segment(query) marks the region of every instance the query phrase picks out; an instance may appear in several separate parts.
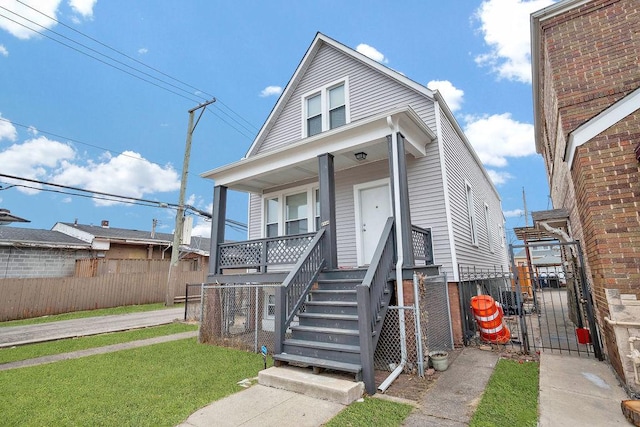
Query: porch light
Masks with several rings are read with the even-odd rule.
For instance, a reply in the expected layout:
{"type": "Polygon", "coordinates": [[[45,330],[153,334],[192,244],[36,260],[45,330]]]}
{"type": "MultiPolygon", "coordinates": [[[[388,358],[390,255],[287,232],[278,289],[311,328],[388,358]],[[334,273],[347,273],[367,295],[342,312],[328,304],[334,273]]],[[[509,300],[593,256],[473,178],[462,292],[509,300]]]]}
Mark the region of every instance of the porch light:
{"type": "Polygon", "coordinates": [[[354,154],[356,159],[359,161],[362,161],[366,159],[367,155],[367,153],[363,152],[358,152],[354,154]]]}

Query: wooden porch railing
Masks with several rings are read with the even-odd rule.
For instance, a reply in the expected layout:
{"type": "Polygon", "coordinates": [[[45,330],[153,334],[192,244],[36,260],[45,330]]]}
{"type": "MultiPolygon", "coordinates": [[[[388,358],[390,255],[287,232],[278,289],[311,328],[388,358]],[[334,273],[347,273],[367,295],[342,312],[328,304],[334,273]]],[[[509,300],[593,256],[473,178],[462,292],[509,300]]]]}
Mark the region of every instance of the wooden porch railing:
{"type": "Polygon", "coordinates": [[[374,352],[382,328],[388,305],[390,292],[385,294],[385,290],[389,290],[389,281],[396,259],[394,232],[394,220],[391,216],[386,222],[383,232],[364,279],[362,283],[356,287],[357,291],[360,347],[363,380],[365,384],[366,391],[371,395],[375,394],[376,388],[374,374],[374,352]]]}
{"type": "Polygon", "coordinates": [[[414,260],[421,260],[425,262],[425,265],[431,265],[434,263],[432,239],[431,230],[412,225],[412,244],[414,256],[414,260]]]}
{"type": "Polygon", "coordinates": [[[276,294],[275,317],[276,321],[275,328],[275,353],[281,353],[286,332],[292,320],[304,302],[312,286],[317,280],[318,276],[324,267],[326,263],[324,256],[325,234],[324,228],[317,232],[300,257],[282,285],[276,288],[276,294]]]}
{"type": "Polygon", "coordinates": [[[267,272],[267,268],[272,265],[295,264],[304,252],[310,242],[314,237],[315,233],[302,234],[287,236],[282,236],[252,240],[219,244],[218,249],[218,258],[219,262],[216,274],[222,274],[224,269],[256,269],[263,273],[267,272]]]}

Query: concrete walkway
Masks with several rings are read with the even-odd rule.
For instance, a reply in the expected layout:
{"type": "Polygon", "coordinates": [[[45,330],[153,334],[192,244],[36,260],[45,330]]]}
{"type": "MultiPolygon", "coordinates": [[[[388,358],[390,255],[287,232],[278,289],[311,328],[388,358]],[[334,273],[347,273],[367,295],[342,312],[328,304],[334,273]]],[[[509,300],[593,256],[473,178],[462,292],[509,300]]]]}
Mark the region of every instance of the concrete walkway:
{"type": "Polygon", "coordinates": [[[480,400],[487,383],[493,372],[499,358],[498,354],[491,351],[484,351],[476,348],[468,347],[463,349],[453,362],[449,366],[447,370],[440,372],[436,384],[427,391],[418,406],[405,421],[404,426],[418,427],[431,426],[467,426],[480,400]]]}
{"type": "Polygon", "coordinates": [[[184,319],[184,308],[171,308],[162,310],[116,315],[112,315],[59,321],[39,324],[20,326],[0,327],[0,348],[33,343],[100,334],[172,323],[173,321],[184,319]]]}
{"type": "Polygon", "coordinates": [[[629,398],[620,385],[609,364],[593,358],[583,358],[566,355],[557,355],[542,352],[540,362],[539,405],[539,427],[607,426],[630,426],[622,413],[620,405],[621,401],[629,398]]]}

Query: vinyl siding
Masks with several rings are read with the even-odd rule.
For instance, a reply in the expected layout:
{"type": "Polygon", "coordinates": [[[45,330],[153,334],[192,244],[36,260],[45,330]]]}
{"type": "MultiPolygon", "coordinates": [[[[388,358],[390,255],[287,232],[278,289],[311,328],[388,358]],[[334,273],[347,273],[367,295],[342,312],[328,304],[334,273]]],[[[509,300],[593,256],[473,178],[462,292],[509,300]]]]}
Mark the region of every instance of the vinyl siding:
{"type": "Polygon", "coordinates": [[[303,121],[302,96],[331,83],[348,77],[349,91],[350,121],[353,122],[398,107],[410,105],[431,128],[435,129],[433,102],[420,93],[394,80],[388,76],[345,54],[328,45],[323,45],[302,77],[299,84],[293,91],[282,111],[258,145],[256,153],[266,152],[292,143],[301,139],[303,121]]]}
{"type": "Polygon", "coordinates": [[[458,264],[488,269],[497,266],[508,268],[506,247],[501,246],[498,224],[502,224],[502,211],[500,201],[467,147],[455,131],[447,117],[443,114],[441,120],[448,188],[450,201],[455,247],[458,264]],[[473,203],[478,245],[473,245],[471,241],[471,232],[467,207],[465,180],[471,184],[473,195],[473,203]],[[489,207],[494,252],[490,251],[484,211],[485,202],[489,207]]]}

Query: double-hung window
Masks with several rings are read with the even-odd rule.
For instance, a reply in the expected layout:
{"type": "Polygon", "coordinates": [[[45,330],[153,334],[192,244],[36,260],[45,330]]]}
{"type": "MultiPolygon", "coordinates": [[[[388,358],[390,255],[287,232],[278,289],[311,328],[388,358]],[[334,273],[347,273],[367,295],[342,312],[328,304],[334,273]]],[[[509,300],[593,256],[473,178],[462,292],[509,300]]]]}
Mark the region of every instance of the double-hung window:
{"type": "Polygon", "coordinates": [[[278,236],[279,228],[279,198],[273,198],[267,199],[266,206],[266,237],[274,237],[278,236]]]}
{"type": "Polygon", "coordinates": [[[307,192],[286,196],[286,208],[285,206],[286,215],[285,234],[290,235],[304,233],[308,232],[307,203],[307,192]]]}
{"type": "Polygon", "coordinates": [[[487,235],[488,241],[488,245],[491,252],[494,252],[493,234],[492,231],[491,223],[490,212],[488,204],[484,203],[484,212],[486,228],[487,235]]]}
{"type": "Polygon", "coordinates": [[[309,137],[320,133],[324,131],[336,128],[346,124],[349,120],[348,101],[348,84],[347,79],[335,82],[320,89],[303,96],[304,114],[305,121],[303,137],[309,137]]]}

